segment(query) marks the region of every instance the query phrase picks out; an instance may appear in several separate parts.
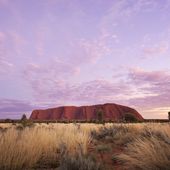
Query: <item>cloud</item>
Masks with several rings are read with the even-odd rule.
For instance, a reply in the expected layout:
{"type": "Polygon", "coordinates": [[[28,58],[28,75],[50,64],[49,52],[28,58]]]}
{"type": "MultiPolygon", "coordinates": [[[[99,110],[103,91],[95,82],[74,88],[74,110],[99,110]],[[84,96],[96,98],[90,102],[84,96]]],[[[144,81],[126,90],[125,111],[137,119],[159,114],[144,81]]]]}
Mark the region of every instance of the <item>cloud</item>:
{"type": "Polygon", "coordinates": [[[156,56],[162,54],[164,54],[168,51],[169,47],[169,43],[167,42],[163,42],[165,43],[160,43],[156,45],[149,47],[144,47],[143,49],[143,53],[144,53],[146,57],[151,57],[156,56]]]}
{"type": "Polygon", "coordinates": [[[0,32],[0,60],[4,59],[5,57],[5,47],[4,46],[6,38],[6,34],[4,32],[0,32]]]}
{"type": "Polygon", "coordinates": [[[159,107],[161,108],[158,107],[156,108],[148,109],[147,111],[147,109],[142,112],[145,117],[153,119],[153,118],[166,119],[168,118],[168,112],[170,111],[170,107],[159,107]]]}
{"type": "Polygon", "coordinates": [[[0,0],[0,6],[3,6],[8,5],[9,1],[10,0],[0,0]]]}
{"type": "MultiPolygon", "coordinates": [[[[167,112],[166,108],[169,108],[170,92],[170,74],[169,70],[165,71],[160,70],[158,71],[147,71],[142,69],[136,68],[129,69],[127,76],[123,79],[118,79],[113,81],[109,81],[104,79],[98,79],[81,83],[77,83],[70,81],[74,75],[76,71],[74,67],[68,63],[64,63],[60,61],[51,62],[53,63],[48,63],[45,65],[32,63],[28,64],[28,65],[24,72],[25,79],[27,80],[31,87],[35,98],[34,102],[36,105],[34,109],[42,106],[47,107],[55,107],[61,105],[78,105],[93,104],[110,102],[117,103],[130,106],[135,108],[143,114],[145,118],[153,118],[156,116],[161,118],[165,118],[167,112]],[[156,112],[153,112],[155,108],[156,112]],[[161,111],[161,116],[160,113],[160,109],[161,111]]],[[[25,105],[27,109],[32,108],[32,106],[28,107],[25,105]]],[[[21,107],[18,111],[23,109],[21,107]]]]}
{"type": "MultiPolygon", "coordinates": [[[[94,8],[88,8],[91,2],[83,3],[75,2],[68,4],[67,1],[61,1],[58,6],[56,0],[48,2],[36,3],[31,15],[27,9],[23,14],[25,3],[18,5],[18,3],[10,3],[4,9],[4,13],[11,23],[4,22],[4,32],[0,32],[0,73],[6,76],[9,70],[15,70],[12,79],[15,79],[14,86],[22,86],[21,79],[18,75],[21,74],[25,85],[25,79],[33,92],[34,103],[48,107],[52,104],[83,104],[113,102],[131,105],[138,108],[142,108],[146,111],[158,107],[167,107],[169,98],[169,71],[148,71],[140,69],[131,69],[125,72],[119,67],[120,72],[111,78],[107,64],[116,67],[120,64],[132,65],[139,61],[138,56],[142,54],[146,57],[162,56],[168,53],[169,47],[169,41],[162,32],[156,35],[159,28],[152,32],[152,27],[148,27],[144,30],[139,28],[143,23],[152,24],[148,23],[155,14],[163,6],[166,6],[166,2],[161,4],[159,0],[140,0],[136,1],[130,0],[122,0],[110,1],[107,3],[101,2],[97,2],[94,8]],[[152,39],[140,47],[140,38],[146,31],[152,39]],[[88,78],[87,72],[88,66],[93,69],[97,71],[88,78]],[[63,5],[68,10],[66,14],[62,12],[63,5]],[[6,30],[5,30],[10,24],[15,24],[6,30]],[[20,24],[20,32],[16,32],[20,24]],[[86,24],[90,28],[82,28],[86,24]],[[104,77],[104,79],[98,79],[98,77],[104,77]],[[132,36],[127,32],[132,32],[132,36]],[[82,82],[83,78],[87,80],[82,82]],[[26,25],[28,27],[25,31],[26,25]],[[22,11],[23,15],[20,15],[22,11]],[[146,12],[153,11],[150,13],[146,12]],[[29,34],[24,33],[29,32],[29,34]]],[[[159,22],[165,23],[164,19],[159,20],[166,12],[158,16],[158,22],[153,21],[154,24],[159,22]]],[[[1,5],[9,1],[0,0],[1,5]]],[[[157,65],[153,64],[154,68],[157,65]]]]}
{"type": "Polygon", "coordinates": [[[7,36],[4,32],[0,32],[0,75],[3,75],[10,72],[13,66],[14,66],[13,63],[10,62],[8,58],[9,58],[8,55],[8,51],[7,53],[6,46],[7,36]]]}
{"type": "Polygon", "coordinates": [[[39,78],[35,76],[41,76],[53,78],[53,79],[58,78],[62,78],[66,76],[72,75],[73,74],[77,74],[78,68],[73,66],[72,64],[65,62],[64,62],[60,60],[55,59],[48,62],[42,64],[32,63],[30,63],[28,64],[26,69],[24,70],[24,74],[25,74],[29,77],[30,75],[30,78],[37,78],[39,78]]]}
{"type": "MultiPolygon", "coordinates": [[[[26,101],[17,100],[9,99],[0,99],[0,118],[20,118],[22,114],[26,114],[25,113],[29,115],[31,111],[35,108],[32,104],[26,101]]],[[[37,107],[38,107],[37,105],[36,108],[37,107]]]]}
{"type": "Polygon", "coordinates": [[[114,83],[110,81],[104,80],[94,80],[92,81],[84,82],[79,84],[67,86],[66,85],[64,89],[62,89],[62,93],[58,93],[57,87],[57,89],[53,89],[52,97],[68,101],[73,101],[76,103],[86,104],[95,103],[101,103],[119,101],[124,99],[129,93],[130,89],[124,84],[114,83]]]}
{"type": "Polygon", "coordinates": [[[0,60],[0,73],[3,73],[1,74],[6,73],[8,72],[8,74],[10,70],[14,65],[13,64],[9,62],[4,60],[0,60]]]}
{"type": "Polygon", "coordinates": [[[170,44],[170,40],[169,42],[170,36],[170,34],[169,29],[164,29],[161,34],[155,33],[155,32],[148,34],[144,35],[141,46],[139,47],[139,51],[141,51],[142,59],[151,59],[157,57],[161,57],[159,56],[166,58],[168,55],[169,57],[170,44]]]}
{"type": "MultiPolygon", "coordinates": [[[[54,69],[50,66],[47,67],[47,69],[43,68],[42,69],[39,65],[31,64],[29,70],[27,67],[27,71],[23,74],[29,82],[32,88],[34,93],[35,101],[42,103],[43,102],[48,102],[66,104],[74,103],[77,104],[88,104],[95,103],[116,102],[128,100],[126,99],[129,98],[129,93],[132,93],[133,91],[130,86],[121,81],[117,82],[108,81],[103,79],[96,80],[83,82],[81,83],[75,83],[69,80],[70,77],[71,79],[75,72],[70,73],[70,71],[64,75],[63,70],[55,71],[55,74],[51,74],[50,69],[54,71],[54,69]],[[56,75],[55,77],[53,76],[56,75]]],[[[66,69],[71,70],[67,67],[62,68],[66,71],[66,69]]],[[[57,65],[55,65],[56,67],[57,69],[57,65]]]]}
{"type": "Polygon", "coordinates": [[[28,64],[24,71],[22,76],[30,85],[34,92],[34,97],[35,95],[36,99],[40,99],[42,98],[49,99],[49,97],[51,89],[57,89],[58,93],[62,93],[63,89],[68,87],[65,87],[68,81],[70,81],[72,77],[77,75],[78,73],[79,75],[79,68],[70,64],[69,63],[58,60],[54,60],[43,64],[38,64],[32,63],[28,64]]]}
{"type": "Polygon", "coordinates": [[[13,44],[14,51],[17,55],[21,55],[23,50],[23,46],[26,44],[26,40],[21,35],[15,31],[9,31],[8,35],[9,33],[9,40],[10,38],[13,44]]]}
{"type": "Polygon", "coordinates": [[[71,65],[58,61],[45,65],[29,64],[24,74],[25,77],[30,84],[33,90],[36,103],[46,103],[46,107],[51,102],[53,106],[60,103],[62,105],[73,104],[77,105],[78,104],[93,104],[100,103],[113,102],[128,105],[132,107],[136,108],[145,113],[148,109],[151,114],[152,108],[164,108],[169,106],[170,92],[170,72],[161,70],[157,71],[147,71],[139,68],[135,68],[129,69],[128,73],[125,77],[122,73],[120,76],[123,76],[123,79],[119,78],[119,79],[109,81],[104,79],[93,80],[80,83],[75,83],[71,81],[72,76],[76,73],[76,69],[71,65]]]}
{"type": "Polygon", "coordinates": [[[146,71],[142,69],[138,68],[133,68],[129,70],[129,78],[134,81],[140,83],[146,83],[144,82],[153,83],[163,82],[166,81],[164,82],[170,81],[170,75],[169,71],[146,71]]]}
{"type": "MultiPolygon", "coordinates": [[[[160,7],[159,0],[140,0],[136,1],[126,0],[116,0],[118,1],[113,1],[113,2],[105,16],[103,18],[102,23],[103,27],[108,28],[109,25],[116,26],[120,23],[123,22],[129,22],[129,18],[130,19],[136,15],[138,13],[142,11],[142,12],[146,12],[151,11],[155,9],[160,7]]],[[[166,7],[167,3],[166,3],[162,5],[165,7],[166,7]]]]}
{"type": "MultiPolygon", "coordinates": [[[[147,111],[151,112],[154,110],[152,109],[161,108],[165,108],[169,107],[170,93],[170,73],[167,69],[167,71],[147,71],[140,69],[131,69],[128,76],[130,81],[129,83],[135,86],[139,91],[143,91],[143,96],[141,97],[137,97],[129,100],[129,102],[130,104],[135,106],[141,110],[142,110],[147,113],[147,111]]],[[[148,117],[153,117],[149,115],[148,115],[148,117]]],[[[163,113],[166,114],[166,112],[163,113]]]]}
{"type": "Polygon", "coordinates": [[[26,43],[25,39],[20,34],[15,31],[7,30],[8,31],[0,32],[0,59],[7,60],[8,60],[8,61],[13,59],[14,54],[18,56],[19,55],[22,53],[23,47],[26,43]]]}
{"type": "Polygon", "coordinates": [[[148,55],[159,54],[165,53],[167,51],[168,47],[166,46],[163,46],[159,47],[152,47],[143,49],[144,53],[148,55]]]}
{"type": "Polygon", "coordinates": [[[80,39],[71,43],[72,48],[75,49],[73,53],[69,56],[69,62],[70,62],[77,65],[87,64],[93,64],[95,63],[103,57],[105,57],[111,52],[111,48],[109,47],[108,47],[107,43],[108,37],[104,37],[103,34],[102,35],[92,40],[80,39]]]}
{"type": "Polygon", "coordinates": [[[101,80],[96,80],[79,83],[72,82],[72,77],[76,76],[79,72],[79,68],[73,67],[73,65],[59,61],[54,61],[43,65],[32,63],[28,64],[23,74],[24,79],[29,83],[33,91],[34,96],[36,102],[43,103],[50,103],[48,102],[66,104],[74,103],[78,103],[82,104],[85,103],[87,104],[100,102],[104,102],[109,101],[107,102],[122,100],[128,97],[130,91],[131,91],[130,87],[125,84],[121,82],[116,82],[114,83],[110,81],[99,79],[101,80]]]}
{"type": "Polygon", "coordinates": [[[9,99],[4,98],[0,98],[0,119],[4,119],[8,118],[15,119],[20,119],[23,114],[27,114],[28,119],[31,114],[32,111],[36,109],[45,109],[50,107],[54,107],[61,106],[61,104],[54,102],[55,103],[51,102],[33,102],[32,103],[30,102],[25,100],[9,99]]]}
{"type": "Polygon", "coordinates": [[[40,25],[37,30],[36,33],[36,54],[41,57],[42,56],[46,55],[45,54],[45,46],[47,42],[46,43],[47,39],[48,36],[47,35],[49,31],[49,28],[48,27],[44,25],[40,25]]]}

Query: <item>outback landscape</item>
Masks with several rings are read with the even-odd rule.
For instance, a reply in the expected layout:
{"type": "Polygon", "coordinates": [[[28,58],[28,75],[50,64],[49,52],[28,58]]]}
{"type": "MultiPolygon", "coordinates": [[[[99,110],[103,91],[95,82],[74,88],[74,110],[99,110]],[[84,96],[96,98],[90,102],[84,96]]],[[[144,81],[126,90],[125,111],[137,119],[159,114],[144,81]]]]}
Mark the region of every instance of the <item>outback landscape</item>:
{"type": "Polygon", "coordinates": [[[169,123],[114,123],[99,124],[89,123],[71,123],[67,124],[59,123],[32,123],[5,124],[0,124],[0,169],[5,170],[16,170],[20,169],[27,170],[31,170],[35,169],[40,170],[112,170],[135,170],[139,169],[144,170],[150,169],[151,170],[169,170],[170,164],[170,127],[169,123]]]}
{"type": "Polygon", "coordinates": [[[170,0],[0,0],[0,170],[170,170],[170,0]]]}
{"type": "Polygon", "coordinates": [[[141,115],[134,109],[128,107],[109,103],[101,105],[85,106],[78,107],[72,106],[53,108],[45,110],[34,110],[28,120],[24,114],[20,120],[5,120],[0,125],[0,169],[5,170],[16,170],[20,169],[27,170],[93,170],[135,170],[137,169],[144,170],[148,169],[153,170],[169,170],[170,166],[170,124],[168,120],[164,120],[164,123],[150,121],[149,123],[145,121],[141,115]]]}

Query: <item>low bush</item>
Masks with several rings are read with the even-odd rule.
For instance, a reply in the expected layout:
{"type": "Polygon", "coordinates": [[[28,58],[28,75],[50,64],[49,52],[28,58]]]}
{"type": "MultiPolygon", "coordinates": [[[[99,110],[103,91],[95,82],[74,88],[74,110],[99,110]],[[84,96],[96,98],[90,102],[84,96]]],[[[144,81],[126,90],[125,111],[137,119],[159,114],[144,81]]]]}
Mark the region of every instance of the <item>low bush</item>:
{"type": "Polygon", "coordinates": [[[84,154],[82,148],[81,150],[81,146],[80,144],[80,149],[73,155],[70,153],[68,151],[65,146],[65,150],[62,151],[60,165],[58,169],[59,170],[103,170],[102,165],[95,160],[95,158],[87,154],[84,154]]]}
{"type": "Polygon", "coordinates": [[[138,121],[136,117],[132,114],[130,113],[126,113],[124,117],[125,121],[128,122],[137,122],[138,121]]]}

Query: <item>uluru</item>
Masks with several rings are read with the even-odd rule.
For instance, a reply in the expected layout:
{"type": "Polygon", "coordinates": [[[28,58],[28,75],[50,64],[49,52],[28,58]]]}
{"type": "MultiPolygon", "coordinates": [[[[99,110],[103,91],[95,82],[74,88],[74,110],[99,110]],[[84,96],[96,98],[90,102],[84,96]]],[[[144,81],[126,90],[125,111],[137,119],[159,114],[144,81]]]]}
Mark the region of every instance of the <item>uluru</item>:
{"type": "Polygon", "coordinates": [[[102,104],[86,106],[64,106],[42,110],[38,109],[39,110],[33,110],[31,115],[30,118],[32,120],[94,120],[98,119],[98,113],[100,110],[103,114],[103,120],[111,120],[116,121],[123,120],[126,114],[130,114],[129,113],[134,116],[136,120],[143,120],[143,118],[135,109],[125,106],[112,103],[105,103],[107,104],[102,104]]]}

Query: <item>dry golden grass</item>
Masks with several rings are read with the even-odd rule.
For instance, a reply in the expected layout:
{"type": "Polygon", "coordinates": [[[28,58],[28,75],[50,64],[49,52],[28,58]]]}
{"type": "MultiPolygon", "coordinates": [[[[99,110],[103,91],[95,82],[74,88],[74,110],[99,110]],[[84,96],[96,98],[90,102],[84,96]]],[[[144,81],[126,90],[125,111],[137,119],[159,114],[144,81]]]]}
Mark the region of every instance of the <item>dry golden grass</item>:
{"type": "MultiPolygon", "coordinates": [[[[124,152],[116,157],[125,165],[127,169],[140,169],[145,170],[170,169],[170,124],[150,123],[126,124],[114,124],[108,123],[104,125],[96,124],[56,124],[51,123],[49,124],[37,124],[32,127],[26,127],[22,129],[17,129],[18,124],[14,125],[10,124],[0,124],[0,169],[6,170],[25,169],[30,169],[36,166],[38,162],[48,161],[50,163],[57,163],[59,160],[58,153],[63,145],[66,147],[70,154],[74,155],[81,147],[81,151],[85,154],[87,153],[87,149],[89,144],[93,139],[91,136],[91,132],[95,130],[97,134],[100,133],[102,127],[105,127],[105,132],[110,129],[114,133],[111,133],[114,145],[120,145],[126,148],[124,152]]],[[[106,133],[107,135],[110,133],[106,133]]]]}
{"type": "Polygon", "coordinates": [[[0,169],[21,169],[24,167],[33,167],[43,156],[43,159],[56,159],[56,153],[60,148],[61,144],[65,144],[69,152],[74,153],[78,148],[81,144],[84,154],[87,150],[87,146],[91,139],[89,134],[87,130],[83,131],[82,129],[78,130],[77,126],[70,124],[64,125],[66,124],[51,124],[49,125],[44,124],[38,125],[32,128],[27,127],[22,130],[17,130],[15,126],[11,126],[6,132],[0,132],[0,169]]]}
{"type": "MultiPolygon", "coordinates": [[[[138,125],[138,133],[134,133],[134,129],[132,130],[133,132],[133,139],[128,143],[124,153],[118,155],[118,159],[121,160],[127,169],[136,170],[134,169],[145,170],[169,170],[170,168],[170,125],[168,124],[144,124],[142,125],[138,125]]],[[[128,139],[129,137],[130,139],[130,133],[129,135],[128,139]]],[[[126,134],[122,139],[126,136],[127,138],[126,134]]]]}

